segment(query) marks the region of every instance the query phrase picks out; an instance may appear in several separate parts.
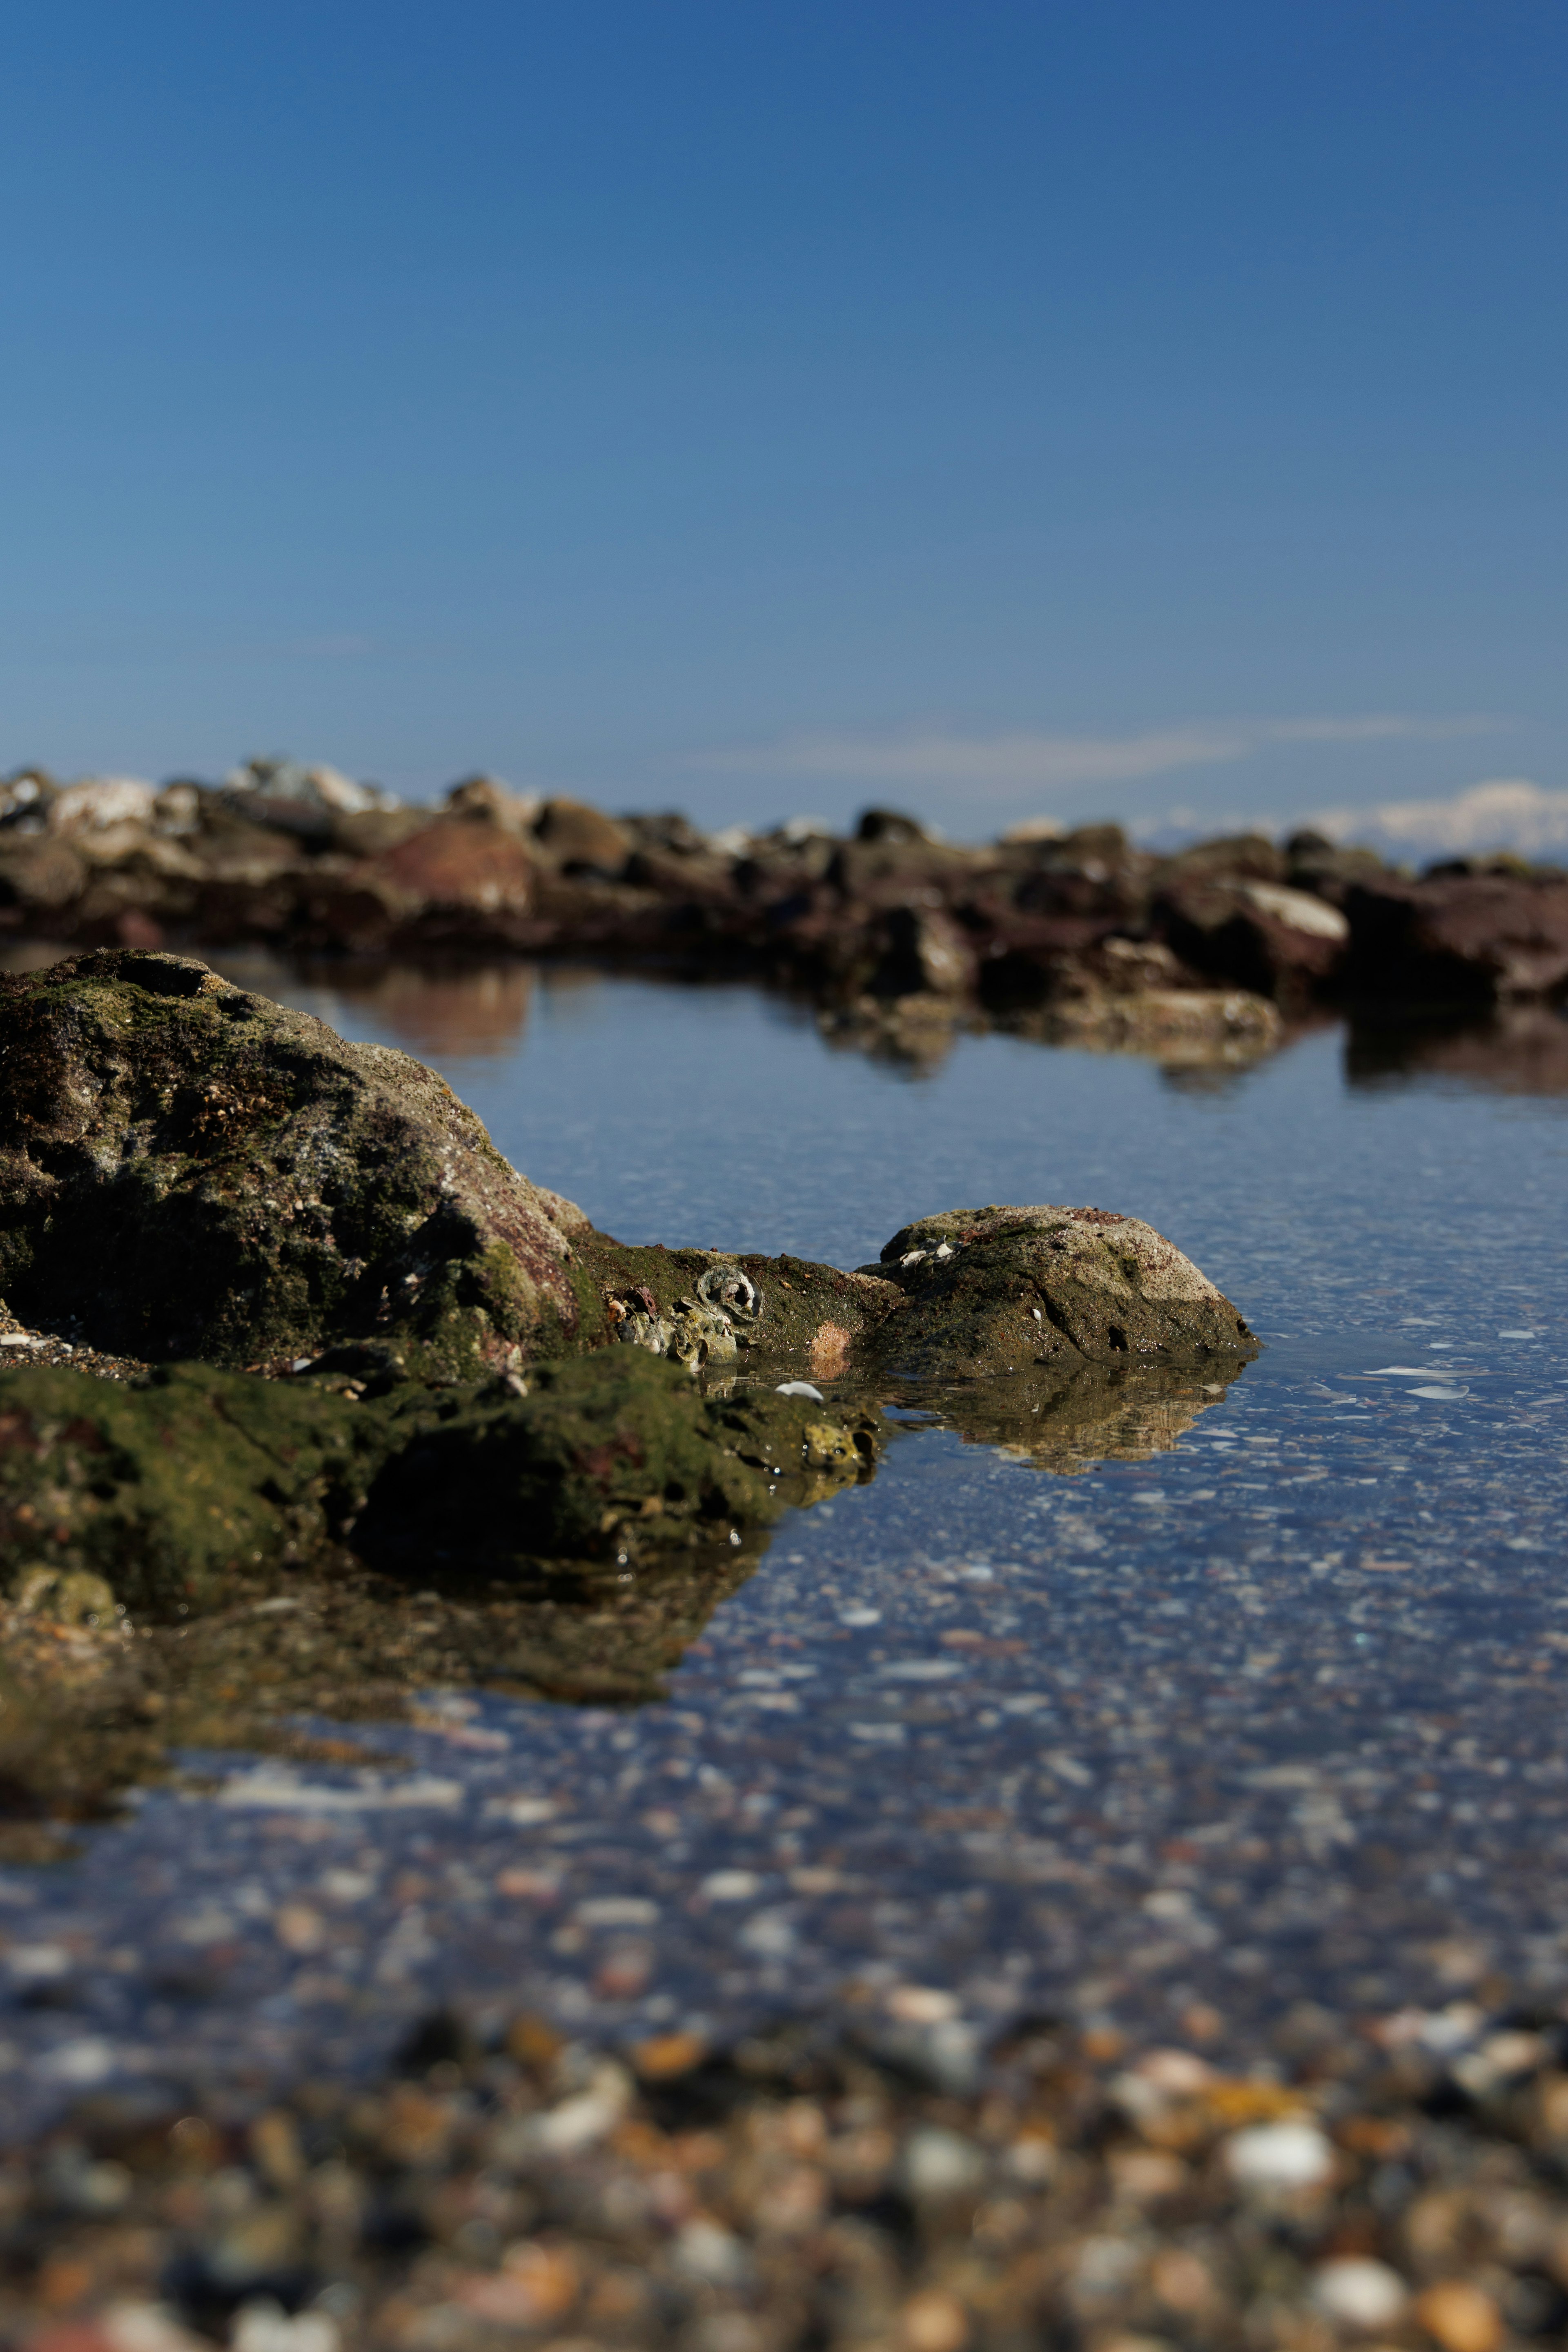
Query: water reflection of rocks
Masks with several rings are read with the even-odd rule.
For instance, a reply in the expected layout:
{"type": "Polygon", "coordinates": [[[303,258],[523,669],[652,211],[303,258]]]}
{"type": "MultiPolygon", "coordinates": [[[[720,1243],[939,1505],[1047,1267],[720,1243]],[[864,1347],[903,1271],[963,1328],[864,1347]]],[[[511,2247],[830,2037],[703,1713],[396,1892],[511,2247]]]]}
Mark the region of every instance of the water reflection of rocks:
{"type": "Polygon", "coordinates": [[[1411,1079],[1446,1079],[1461,1087],[1521,1096],[1568,1096],[1568,1019],[1563,1009],[1536,1003],[1504,1006],[1485,1022],[1394,1026],[1363,1021],[1352,1024],[1346,1040],[1346,1070],[1352,1085],[1370,1086],[1411,1079]]]}
{"type": "MultiPolygon", "coordinates": [[[[1256,1001],[1237,992],[1229,1018],[1205,997],[1197,1021],[1190,994],[1149,992],[1057,1004],[1047,1013],[973,1018],[939,997],[921,995],[819,1009],[815,1024],[826,1045],[920,1077],[943,1066],[962,1037],[996,1028],[1045,1045],[1137,1056],[1158,1063],[1168,1078],[1184,1088],[1225,1086],[1302,1039],[1335,1024],[1336,1015],[1300,1010],[1284,1024],[1256,1019],[1256,1001]]],[[[282,964],[268,954],[220,958],[221,969],[242,984],[273,992],[286,976],[338,997],[420,1056],[500,1057],[522,1043],[541,985],[557,1001],[600,985],[605,974],[595,967],[525,962],[442,968],[321,958],[282,964]]],[[[1525,1002],[1502,1005],[1484,1020],[1391,1024],[1354,1015],[1344,1026],[1346,1071],[1352,1084],[1433,1076],[1497,1093],[1568,1095],[1568,1016],[1562,1006],[1525,1002]]],[[[670,979],[664,985],[690,988],[701,982],[670,979]]]]}
{"type": "MultiPolygon", "coordinates": [[[[759,1531],[722,1557],[711,1550],[630,1579],[595,1565],[521,1587],[454,1573],[415,1591],[343,1556],[328,1572],[290,1570],[239,1581],[225,1606],[177,1622],[132,1622],[93,1575],[37,1572],[17,1584],[0,1616],[0,1648],[8,1663],[0,1689],[0,1856],[43,1860],[61,1846],[61,1823],[100,1813],[122,1788],[158,1775],[172,1752],[251,1747],[306,1762],[361,1761],[363,1738],[340,1739],[331,1727],[417,1718],[432,1690],[475,1685],[568,1703],[635,1706],[667,1696],[667,1679],[719,1608],[762,1566],[770,1535],[759,1531]]],[[[1170,1448],[1224,1392],[1241,1367],[1228,1364],[1219,1375],[1148,1366],[965,1381],[885,1383],[874,1397],[840,1382],[830,1401],[841,1409],[888,1412],[882,1426],[889,1442],[913,1426],[941,1426],[1047,1474],[1075,1476],[1100,1459],[1141,1460],[1170,1448]]],[[[805,1503],[843,1491],[837,1478],[805,1503]]]]}
{"type": "Polygon", "coordinates": [[[964,1442],[994,1446],[1010,1458],[1054,1475],[1074,1477],[1102,1460],[1142,1461],[1172,1448],[1205,1412],[1220,1402],[1240,1368],[1214,1372],[1137,1365],[1122,1370],[1085,1364],[1076,1373],[1016,1375],[963,1384],[910,1384],[899,1402],[931,1423],[954,1431],[964,1442]]]}

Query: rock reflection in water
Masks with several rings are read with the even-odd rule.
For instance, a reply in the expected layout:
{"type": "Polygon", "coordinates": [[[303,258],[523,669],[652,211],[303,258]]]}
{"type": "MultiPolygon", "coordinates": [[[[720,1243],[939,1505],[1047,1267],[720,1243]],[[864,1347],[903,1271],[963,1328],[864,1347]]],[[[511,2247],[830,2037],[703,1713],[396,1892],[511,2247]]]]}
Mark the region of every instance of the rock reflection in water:
{"type": "Polygon", "coordinates": [[[1058,1475],[1078,1476],[1103,1459],[1141,1461],[1172,1449],[1204,1412],[1221,1402],[1242,1367],[1222,1364],[1198,1371],[1148,1365],[1110,1369],[1088,1363],[1073,1372],[1036,1370],[971,1383],[910,1383],[899,1402],[971,1443],[994,1446],[1008,1457],[1058,1475]]]}
{"type": "MultiPolygon", "coordinates": [[[[348,960],[315,959],[289,968],[311,986],[327,989],[394,1034],[405,1048],[420,1058],[504,1056],[521,1042],[528,1025],[536,976],[533,964],[519,961],[468,967],[433,968],[399,963],[357,965],[348,960]]],[[[221,968],[229,972],[236,959],[225,959],[221,968]]]]}
{"type": "Polygon", "coordinates": [[[1372,1087],[1405,1079],[1438,1078],[1495,1093],[1544,1097],[1568,1095],[1568,1010],[1534,1002],[1500,1007],[1489,1020],[1466,1024],[1390,1025],[1362,1020],[1352,1023],[1346,1039],[1346,1075],[1352,1087],[1372,1087]]]}

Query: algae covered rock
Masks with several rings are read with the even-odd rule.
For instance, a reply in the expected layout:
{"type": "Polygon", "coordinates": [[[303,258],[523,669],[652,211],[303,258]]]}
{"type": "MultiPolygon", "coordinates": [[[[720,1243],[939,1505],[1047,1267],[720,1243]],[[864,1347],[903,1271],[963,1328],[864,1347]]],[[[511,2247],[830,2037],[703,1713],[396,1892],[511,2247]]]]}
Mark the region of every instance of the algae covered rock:
{"type": "Polygon", "coordinates": [[[369,1425],[353,1403],[310,1386],[191,1366],[163,1367],[136,1388],[65,1367],[0,1370],[0,1578],[15,1595],[62,1579],[99,1578],[123,1605],[163,1612],[213,1606],[258,1572],[268,1575],[319,1553],[354,1508],[368,1475],[360,1451],[369,1425]]]}
{"type": "Polygon", "coordinates": [[[345,1042],[318,1020],[229,984],[195,960],[132,950],[85,954],[37,973],[0,980],[0,1291],[16,1315],[107,1350],[144,1359],[194,1357],[235,1365],[291,1360],[352,1338],[379,1338],[403,1351],[413,1369],[453,1378],[570,1344],[580,1322],[571,1235],[586,1223],[574,1207],[516,1173],[441,1078],[398,1050],[345,1042]]]}
{"type": "Polygon", "coordinates": [[[993,1206],[931,1215],[905,1226],[885,1245],[878,1270],[899,1284],[903,1300],[863,1345],[862,1360],[906,1375],[996,1374],[1060,1360],[1112,1364],[1149,1359],[1245,1360],[1257,1352],[1257,1341],[1235,1307],[1172,1243],[1139,1219],[1093,1208],[993,1206]]]}
{"type": "Polygon", "coordinates": [[[725,1396],[704,1395],[680,1365],[629,1347],[544,1366],[531,1376],[526,1398],[507,1394],[503,1384],[478,1396],[447,1392],[403,1402],[393,1416],[396,1444],[353,1532],[354,1549],[374,1565],[422,1574],[438,1569],[509,1570],[522,1560],[596,1560],[631,1568],[707,1545],[739,1547],[747,1528],[766,1526],[790,1504],[808,1503],[869,1473],[877,1458],[877,1415],[758,1388],[725,1396]]]}
{"type": "Polygon", "coordinates": [[[159,1613],[208,1608],[283,1569],[354,1559],[395,1572],[515,1573],[539,1566],[632,1565],[713,1544],[733,1549],[793,1503],[805,1503],[869,1473],[877,1454],[876,1416],[764,1389],[706,1397],[679,1365],[619,1348],[540,1368],[527,1385],[514,1377],[432,1390],[400,1381],[378,1395],[325,1378],[272,1380],[200,1365],[162,1366],[134,1386],[55,1366],[0,1371],[0,1572],[14,1593],[43,1579],[101,1578],[118,1602],[159,1613]]]}

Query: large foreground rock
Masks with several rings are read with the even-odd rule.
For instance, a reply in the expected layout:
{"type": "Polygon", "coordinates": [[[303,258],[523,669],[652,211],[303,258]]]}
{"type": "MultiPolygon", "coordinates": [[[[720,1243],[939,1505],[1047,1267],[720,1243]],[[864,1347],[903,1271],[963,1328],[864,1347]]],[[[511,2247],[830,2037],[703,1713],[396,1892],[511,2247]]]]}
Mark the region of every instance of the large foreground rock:
{"type": "Polygon", "coordinates": [[[570,1345],[580,1326],[571,1235],[587,1223],[578,1210],[515,1172],[442,1079],[398,1050],[346,1043],[320,1021],[231,985],[195,960],[121,950],[88,954],[25,977],[0,979],[0,1293],[18,1318],[110,1351],[142,1358],[193,1357],[237,1366],[309,1356],[346,1339],[381,1339],[414,1369],[453,1378],[570,1345]]]}

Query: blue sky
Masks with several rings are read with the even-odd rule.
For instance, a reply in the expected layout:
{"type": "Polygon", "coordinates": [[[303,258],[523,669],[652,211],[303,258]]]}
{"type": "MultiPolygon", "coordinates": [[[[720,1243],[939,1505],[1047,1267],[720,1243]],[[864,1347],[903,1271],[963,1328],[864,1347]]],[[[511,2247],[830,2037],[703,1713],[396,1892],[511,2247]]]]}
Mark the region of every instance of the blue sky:
{"type": "Polygon", "coordinates": [[[0,26],[5,334],[0,359],[0,767],[37,759],[62,772],[219,772],[245,751],[286,749],[421,793],[474,768],[622,805],[683,804],[711,823],[893,801],[975,835],[1042,811],[1203,824],[1448,795],[1498,777],[1568,790],[1568,664],[1563,661],[1567,12],[1554,0],[1117,0],[1114,6],[862,0],[533,5],[527,0],[54,2],[0,26]]]}

